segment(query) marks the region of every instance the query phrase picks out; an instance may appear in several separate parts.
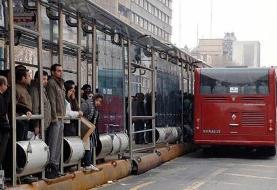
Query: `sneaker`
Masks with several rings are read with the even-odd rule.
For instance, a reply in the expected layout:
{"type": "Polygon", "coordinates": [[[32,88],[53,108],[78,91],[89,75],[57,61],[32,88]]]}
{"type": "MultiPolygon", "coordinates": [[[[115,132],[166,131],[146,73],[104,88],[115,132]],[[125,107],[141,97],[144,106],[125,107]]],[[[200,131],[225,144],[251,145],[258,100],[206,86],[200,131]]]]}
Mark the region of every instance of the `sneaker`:
{"type": "Polygon", "coordinates": [[[99,169],[95,166],[91,164],[90,166],[92,170],[97,171],[99,171],[99,169]]]}
{"type": "Polygon", "coordinates": [[[89,172],[93,170],[92,169],[91,166],[85,166],[84,169],[85,172],[89,172]]]}
{"type": "Polygon", "coordinates": [[[37,177],[33,177],[31,174],[30,176],[26,176],[21,179],[22,182],[27,183],[31,183],[39,181],[38,180],[38,178],[37,177]]]}
{"type": "Polygon", "coordinates": [[[99,169],[93,165],[88,165],[90,166],[85,166],[84,169],[85,172],[94,171],[99,171],[99,169]]]}

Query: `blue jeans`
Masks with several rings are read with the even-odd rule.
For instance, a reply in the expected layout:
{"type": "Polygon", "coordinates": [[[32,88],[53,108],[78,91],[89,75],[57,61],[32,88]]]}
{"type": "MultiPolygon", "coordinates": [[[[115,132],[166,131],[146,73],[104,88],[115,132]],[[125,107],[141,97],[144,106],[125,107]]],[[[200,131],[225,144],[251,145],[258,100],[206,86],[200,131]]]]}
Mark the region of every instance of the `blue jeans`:
{"type": "Polygon", "coordinates": [[[62,144],[63,140],[63,136],[64,124],[60,121],[59,121],[55,123],[51,123],[50,127],[48,129],[47,140],[50,152],[50,159],[49,163],[54,165],[59,166],[61,155],[62,144]]]}

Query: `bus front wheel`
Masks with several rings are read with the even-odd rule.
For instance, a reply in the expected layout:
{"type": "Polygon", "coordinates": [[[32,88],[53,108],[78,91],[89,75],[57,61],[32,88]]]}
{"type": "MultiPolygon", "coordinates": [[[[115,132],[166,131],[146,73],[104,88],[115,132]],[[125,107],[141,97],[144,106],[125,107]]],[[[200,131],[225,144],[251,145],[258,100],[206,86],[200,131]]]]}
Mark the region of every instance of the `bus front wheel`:
{"type": "Polygon", "coordinates": [[[264,150],[266,155],[269,156],[275,156],[276,154],[276,147],[274,146],[270,147],[265,147],[264,150]]]}

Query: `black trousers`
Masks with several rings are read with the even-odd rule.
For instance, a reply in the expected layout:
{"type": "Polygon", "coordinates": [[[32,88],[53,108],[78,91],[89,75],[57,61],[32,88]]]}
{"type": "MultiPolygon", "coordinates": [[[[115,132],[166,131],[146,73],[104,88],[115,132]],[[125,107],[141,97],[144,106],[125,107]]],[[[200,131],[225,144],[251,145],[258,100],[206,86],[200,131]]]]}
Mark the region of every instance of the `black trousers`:
{"type": "MultiPolygon", "coordinates": [[[[138,144],[144,144],[144,132],[139,132],[141,133],[136,133],[135,136],[135,143],[138,144]]],[[[134,128],[135,132],[144,130],[144,122],[139,120],[140,121],[135,121],[134,124],[134,128]]]]}
{"type": "Polygon", "coordinates": [[[16,123],[16,140],[18,141],[22,141],[27,140],[27,138],[29,127],[29,123],[30,125],[29,121],[25,120],[18,120],[16,123]]]}
{"type": "Polygon", "coordinates": [[[3,166],[3,159],[5,158],[7,149],[8,141],[10,136],[10,132],[8,131],[1,131],[0,129],[0,168],[4,167],[3,166]]]}

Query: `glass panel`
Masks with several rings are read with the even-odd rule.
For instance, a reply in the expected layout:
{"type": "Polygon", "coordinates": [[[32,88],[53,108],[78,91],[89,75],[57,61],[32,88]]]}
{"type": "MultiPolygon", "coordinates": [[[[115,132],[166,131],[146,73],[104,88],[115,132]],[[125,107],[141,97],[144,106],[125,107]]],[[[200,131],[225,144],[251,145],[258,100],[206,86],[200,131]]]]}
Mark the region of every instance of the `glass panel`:
{"type": "Polygon", "coordinates": [[[105,34],[97,30],[97,47],[99,71],[98,78],[98,92],[104,95],[104,100],[103,105],[100,110],[99,127],[99,132],[102,133],[117,131],[123,131],[124,127],[124,120],[123,116],[124,112],[123,98],[124,98],[123,89],[124,73],[123,66],[122,47],[114,44],[111,41],[111,36],[105,34]]]}
{"type": "Polygon", "coordinates": [[[268,94],[269,89],[268,84],[268,69],[233,69],[227,68],[229,69],[202,69],[201,72],[201,78],[200,76],[201,84],[200,93],[203,94],[253,94],[251,95],[260,94],[268,94]]]}

